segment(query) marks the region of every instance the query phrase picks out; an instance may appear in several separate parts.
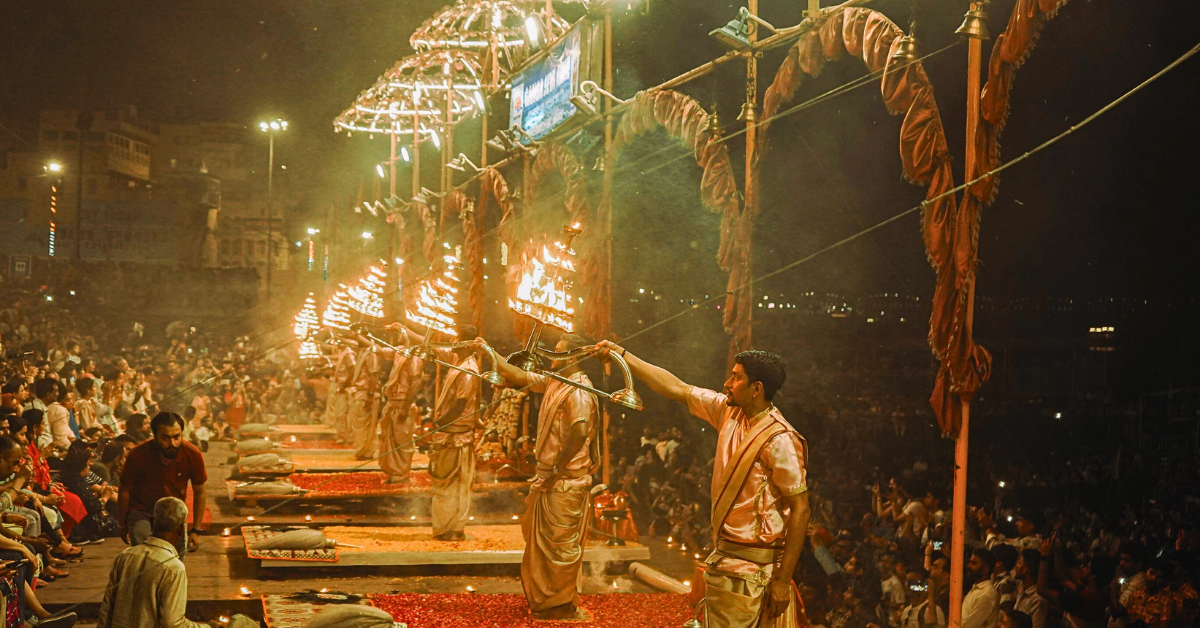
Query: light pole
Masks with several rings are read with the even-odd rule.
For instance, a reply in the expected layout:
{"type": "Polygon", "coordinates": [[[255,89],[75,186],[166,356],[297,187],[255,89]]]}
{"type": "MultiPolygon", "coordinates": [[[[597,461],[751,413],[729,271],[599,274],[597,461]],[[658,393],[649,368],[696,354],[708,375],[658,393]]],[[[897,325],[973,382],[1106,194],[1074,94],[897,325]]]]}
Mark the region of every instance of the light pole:
{"type": "Polygon", "coordinates": [[[58,199],[64,170],[64,166],[59,161],[50,161],[44,167],[46,174],[50,179],[50,193],[49,208],[50,212],[47,253],[49,257],[54,257],[56,252],[58,199]]]}
{"type": "Polygon", "coordinates": [[[260,131],[268,134],[269,142],[268,187],[267,232],[266,252],[267,256],[266,286],[268,299],[271,294],[272,267],[274,262],[273,247],[273,181],[274,159],[274,141],[276,133],[287,130],[289,122],[279,119],[268,121],[261,121],[259,125],[260,131]]]}

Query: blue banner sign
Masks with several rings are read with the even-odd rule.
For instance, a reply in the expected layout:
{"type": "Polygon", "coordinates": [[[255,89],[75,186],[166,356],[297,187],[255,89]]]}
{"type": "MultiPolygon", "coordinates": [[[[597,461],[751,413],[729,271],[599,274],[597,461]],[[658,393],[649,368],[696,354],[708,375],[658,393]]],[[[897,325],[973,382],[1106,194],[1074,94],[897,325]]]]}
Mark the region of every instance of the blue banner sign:
{"type": "Polygon", "coordinates": [[[529,65],[514,75],[511,82],[510,105],[510,124],[518,125],[535,139],[544,138],[577,112],[570,99],[581,80],[581,55],[583,40],[581,28],[576,27],[550,50],[547,55],[529,65]]]}

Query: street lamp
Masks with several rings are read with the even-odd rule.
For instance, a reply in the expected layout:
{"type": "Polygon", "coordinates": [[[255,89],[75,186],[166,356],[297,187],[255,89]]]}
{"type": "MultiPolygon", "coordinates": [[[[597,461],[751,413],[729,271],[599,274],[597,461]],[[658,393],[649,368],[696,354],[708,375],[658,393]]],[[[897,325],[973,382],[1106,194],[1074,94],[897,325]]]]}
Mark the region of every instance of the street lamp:
{"type": "Polygon", "coordinates": [[[272,269],[274,260],[273,249],[273,186],[274,154],[274,141],[276,133],[287,130],[289,122],[279,119],[267,121],[260,121],[259,125],[260,131],[268,134],[269,140],[268,189],[267,230],[267,268],[266,281],[268,299],[271,293],[271,287],[272,269]]]}
{"type": "Polygon", "coordinates": [[[54,257],[56,252],[57,226],[57,216],[59,189],[64,168],[60,162],[56,161],[50,161],[44,167],[47,176],[51,178],[49,203],[50,217],[48,228],[48,247],[47,252],[49,257],[54,257]]]}

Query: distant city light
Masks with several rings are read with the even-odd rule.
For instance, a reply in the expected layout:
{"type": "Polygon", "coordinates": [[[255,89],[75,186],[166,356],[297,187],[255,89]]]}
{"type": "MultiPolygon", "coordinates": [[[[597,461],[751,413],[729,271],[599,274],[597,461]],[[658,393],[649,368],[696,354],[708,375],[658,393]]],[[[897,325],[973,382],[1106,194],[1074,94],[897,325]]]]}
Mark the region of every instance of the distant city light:
{"type": "Polygon", "coordinates": [[[375,168],[378,176],[381,178],[386,178],[386,172],[381,164],[376,164],[375,168]]]}
{"type": "Polygon", "coordinates": [[[370,231],[363,231],[361,235],[363,239],[369,239],[373,238],[373,233],[370,231]]]}

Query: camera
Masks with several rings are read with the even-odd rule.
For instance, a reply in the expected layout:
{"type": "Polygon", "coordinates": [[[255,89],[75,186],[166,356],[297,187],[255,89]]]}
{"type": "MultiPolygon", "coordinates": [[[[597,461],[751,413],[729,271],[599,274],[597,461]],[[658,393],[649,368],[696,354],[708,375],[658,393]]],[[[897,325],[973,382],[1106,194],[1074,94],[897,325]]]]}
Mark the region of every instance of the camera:
{"type": "Polygon", "coordinates": [[[928,591],[928,582],[924,580],[917,580],[909,583],[909,589],[914,592],[923,593],[928,591]]]}

